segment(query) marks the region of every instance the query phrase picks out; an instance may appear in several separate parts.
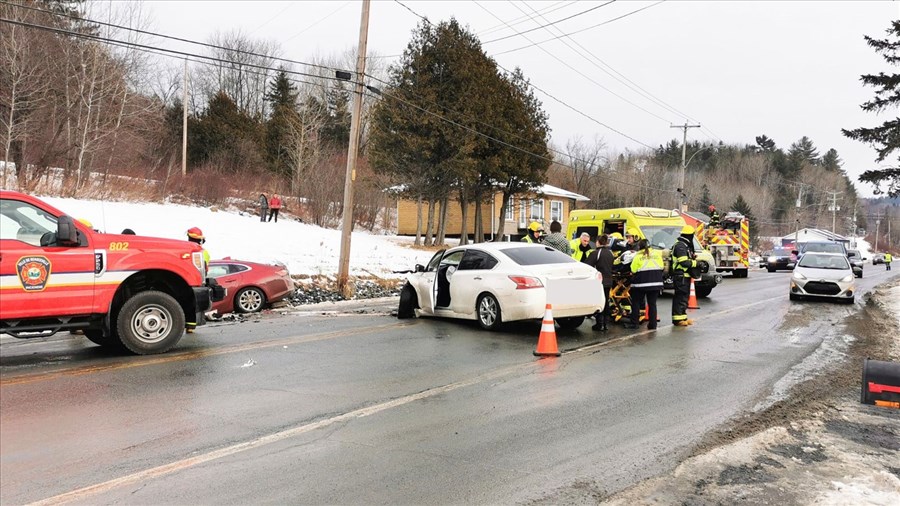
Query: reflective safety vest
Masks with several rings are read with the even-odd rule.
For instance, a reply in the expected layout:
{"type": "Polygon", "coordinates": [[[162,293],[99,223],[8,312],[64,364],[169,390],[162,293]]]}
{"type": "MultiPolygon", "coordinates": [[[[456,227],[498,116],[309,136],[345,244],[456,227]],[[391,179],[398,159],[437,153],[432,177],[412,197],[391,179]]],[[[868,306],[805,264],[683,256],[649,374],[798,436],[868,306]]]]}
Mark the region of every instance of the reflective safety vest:
{"type": "Polygon", "coordinates": [[[526,234],[521,240],[521,242],[534,243],[534,241],[530,235],[526,233],[526,234]]]}
{"type": "Polygon", "coordinates": [[[672,271],[674,277],[690,277],[688,270],[697,265],[696,261],[690,257],[690,249],[686,243],[679,237],[672,249],[671,253],[672,271]]]}
{"type": "Polygon", "coordinates": [[[644,254],[643,250],[638,251],[631,263],[631,271],[635,274],[632,278],[631,286],[639,288],[663,288],[663,268],[664,262],[662,252],[658,250],[651,249],[648,255],[644,254]]]}
{"type": "Polygon", "coordinates": [[[885,264],[886,263],[891,263],[892,261],[892,256],[890,253],[886,253],[884,257],[885,264]]]}
{"type": "Polygon", "coordinates": [[[586,258],[594,249],[590,249],[586,251],[581,250],[581,238],[577,238],[570,241],[570,246],[573,251],[572,258],[579,262],[583,262],[586,258]]]}

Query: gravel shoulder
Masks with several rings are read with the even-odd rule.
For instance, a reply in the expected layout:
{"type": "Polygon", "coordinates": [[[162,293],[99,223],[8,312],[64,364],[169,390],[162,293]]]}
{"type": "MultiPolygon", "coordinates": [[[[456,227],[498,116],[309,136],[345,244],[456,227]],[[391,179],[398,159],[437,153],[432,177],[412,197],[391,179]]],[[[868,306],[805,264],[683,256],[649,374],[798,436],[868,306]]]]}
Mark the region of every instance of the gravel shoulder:
{"type": "Polygon", "coordinates": [[[746,413],[719,430],[710,434],[696,446],[690,457],[668,474],[647,480],[605,499],[601,503],[617,505],[652,504],[728,505],[736,504],[896,505],[900,496],[900,410],[864,405],[859,402],[862,364],[866,357],[900,362],[900,313],[896,308],[900,299],[900,280],[866,294],[863,307],[844,321],[844,334],[852,337],[842,360],[833,363],[815,376],[794,385],[785,397],[757,411],[746,413]]]}

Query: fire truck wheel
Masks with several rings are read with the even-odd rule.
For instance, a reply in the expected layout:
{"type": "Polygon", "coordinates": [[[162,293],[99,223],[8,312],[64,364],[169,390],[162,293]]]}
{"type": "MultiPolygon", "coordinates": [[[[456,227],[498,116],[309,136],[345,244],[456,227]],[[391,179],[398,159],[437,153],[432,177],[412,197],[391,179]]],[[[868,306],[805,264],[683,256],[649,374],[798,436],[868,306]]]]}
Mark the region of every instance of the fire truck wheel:
{"type": "Polygon", "coordinates": [[[710,294],[712,290],[712,287],[695,287],[695,292],[698,298],[707,298],[710,294]]]}
{"type": "Polygon", "coordinates": [[[136,354],[154,354],[166,352],[178,342],[184,333],[185,325],[185,317],[181,307],[175,299],[166,293],[155,291],[145,291],[137,294],[124,303],[117,319],[117,329],[122,344],[132,352],[136,354]]]}

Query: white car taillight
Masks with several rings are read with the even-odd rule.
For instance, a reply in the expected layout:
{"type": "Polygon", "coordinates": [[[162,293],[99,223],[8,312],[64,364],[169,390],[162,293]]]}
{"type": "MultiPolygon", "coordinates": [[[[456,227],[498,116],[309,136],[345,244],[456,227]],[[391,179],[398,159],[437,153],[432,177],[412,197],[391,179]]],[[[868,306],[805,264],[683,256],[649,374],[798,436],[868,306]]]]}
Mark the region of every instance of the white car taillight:
{"type": "Polygon", "coordinates": [[[539,288],[544,287],[542,283],[539,278],[524,276],[509,276],[509,279],[516,283],[516,289],[526,289],[539,288]]]}
{"type": "Polygon", "coordinates": [[[601,282],[601,283],[603,282],[603,278],[602,273],[598,272],[597,273],[597,280],[601,282]]]}

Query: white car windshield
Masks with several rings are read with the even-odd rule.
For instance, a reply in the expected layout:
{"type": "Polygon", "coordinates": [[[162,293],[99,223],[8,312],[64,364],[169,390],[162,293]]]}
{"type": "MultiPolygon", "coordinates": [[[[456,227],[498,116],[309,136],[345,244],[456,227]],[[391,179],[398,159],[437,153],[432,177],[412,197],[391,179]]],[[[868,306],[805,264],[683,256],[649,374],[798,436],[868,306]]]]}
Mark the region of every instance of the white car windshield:
{"type": "Polygon", "coordinates": [[[844,270],[849,269],[849,265],[846,257],[834,255],[819,255],[808,253],[803,255],[799,263],[799,267],[821,269],[844,270]]]}

